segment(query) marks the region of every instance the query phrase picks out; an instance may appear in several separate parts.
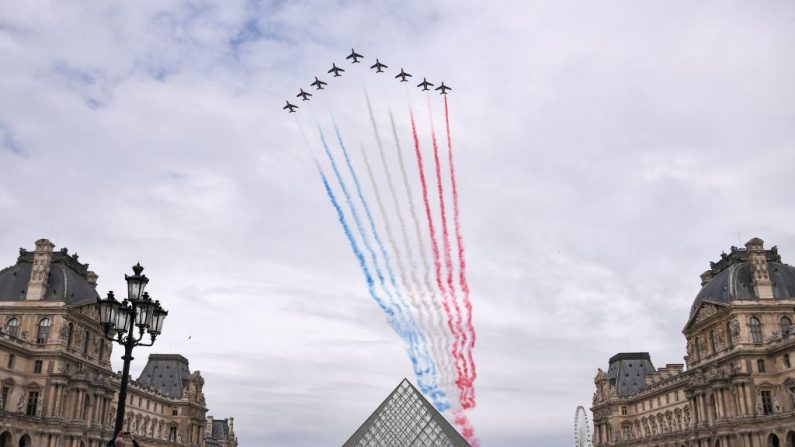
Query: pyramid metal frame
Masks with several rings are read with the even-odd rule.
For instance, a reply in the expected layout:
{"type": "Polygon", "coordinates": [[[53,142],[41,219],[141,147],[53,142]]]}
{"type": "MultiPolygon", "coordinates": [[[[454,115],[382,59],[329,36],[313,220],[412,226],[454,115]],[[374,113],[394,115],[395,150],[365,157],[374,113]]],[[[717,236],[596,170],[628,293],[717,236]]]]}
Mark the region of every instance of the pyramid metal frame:
{"type": "Polygon", "coordinates": [[[472,447],[405,377],[399,384],[350,438],[342,446],[344,447],[472,447]]]}

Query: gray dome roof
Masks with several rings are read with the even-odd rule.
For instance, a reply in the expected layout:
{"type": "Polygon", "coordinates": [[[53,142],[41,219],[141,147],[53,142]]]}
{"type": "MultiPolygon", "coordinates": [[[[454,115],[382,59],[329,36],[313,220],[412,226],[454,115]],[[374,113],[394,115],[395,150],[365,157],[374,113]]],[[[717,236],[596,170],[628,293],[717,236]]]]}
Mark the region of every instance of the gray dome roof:
{"type": "MultiPolygon", "coordinates": [[[[88,264],[82,264],[77,261],[78,255],[69,255],[66,248],[53,253],[47,284],[47,289],[43,299],[49,301],[65,301],[67,305],[78,305],[96,303],[98,296],[94,284],[90,283],[87,277],[88,271],[88,264]]],[[[16,301],[25,300],[33,264],[33,253],[20,248],[20,254],[15,265],[0,270],[0,301],[16,301]]]]}
{"type": "Polygon", "coordinates": [[[189,368],[188,360],[183,356],[176,354],[150,354],[147,364],[137,380],[137,383],[153,387],[158,391],[168,396],[178,398],[182,397],[185,382],[191,375],[189,368]]]}
{"type": "MultiPolygon", "coordinates": [[[[706,281],[695,299],[691,308],[690,317],[697,311],[702,302],[709,301],[727,304],[736,300],[755,300],[752,272],[752,268],[748,260],[747,250],[731,247],[731,253],[727,255],[724,253],[721,260],[711,264],[711,270],[704,273],[712,278],[706,281]]],[[[765,250],[769,278],[772,284],[773,298],[778,299],[791,298],[795,297],[795,267],[782,263],[775,246],[770,250],[765,250]]]]}

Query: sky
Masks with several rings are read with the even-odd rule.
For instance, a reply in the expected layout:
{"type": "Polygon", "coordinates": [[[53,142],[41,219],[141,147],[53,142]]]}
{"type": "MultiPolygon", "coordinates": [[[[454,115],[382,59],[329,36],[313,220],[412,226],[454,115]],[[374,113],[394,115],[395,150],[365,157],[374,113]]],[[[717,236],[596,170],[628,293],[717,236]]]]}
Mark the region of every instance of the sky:
{"type": "MultiPolygon", "coordinates": [[[[372,299],[297,125],[313,126],[305,105],[298,121],[281,107],[333,63],[354,72],[345,57],[352,49],[389,65],[389,79],[361,70],[330,85],[326,101],[309,101],[325,126],[335,113],[350,144],[373,140],[361,100],[364,84],[379,108],[405,111],[406,97],[390,78],[398,68],[450,85],[450,116],[474,325],[477,405],[468,414],[482,447],[571,446],[576,406],[590,407],[595,373],[617,352],[647,351],[656,367],[683,362],[686,344],[681,332],[709,261],[757,236],[778,247],[785,263],[795,260],[795,209],[782,194],[795,188],[795,58],[795,3],[783,1],[733,2],[440,1],[269,1],[0,2],[0,266],[13,265],[20,246],[30,250],[40,237],[79,254],[99,276],[98,292],[122,291],[131,266],[140,261],[151,281],[147,290],[169,310],[162,335],[152,348],[136,348],[132,371],[137,377],[149,353],[180,353],[203,375],[210,416],[233,417],[241,445],[290,446],[341,445],[404,377],[415,380],[404,346],[372,299]]],[[[425,97],[412,90],[410,100],[421,112],[425,97]]],[[[118,348],[112,358],[114,369],[122,369],[118,348]]]]}

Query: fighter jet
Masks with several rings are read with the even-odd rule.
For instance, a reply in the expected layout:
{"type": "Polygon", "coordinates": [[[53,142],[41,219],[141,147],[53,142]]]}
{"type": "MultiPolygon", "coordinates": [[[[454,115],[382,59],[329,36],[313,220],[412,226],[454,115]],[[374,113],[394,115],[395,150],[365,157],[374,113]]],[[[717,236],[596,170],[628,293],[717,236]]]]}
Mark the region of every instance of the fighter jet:
{"type": "Polygon", "coordinates": [[[452,90],[451,88],[447,86],[442,82],[441,82],[440,86],[435,89],[436,90],[441,90],[441,95],[445,95],[447,94],[446,91],[448,90],[452,90]]]}
{"type": "Polygon", "coordinates": [[[407,82],[407,77],[411,77],[412,75],[408,73],[406,73],[401,67],[401,70],[399,74],[395,76],[396,79],[399,78],[401,79],[400,82],[407,82]]]}
{"type": "Polygon", "coordinates": [[[431,86],[435,85],[429,82],[424,78],[423,77],[423,82],[417,85],[417,87],[422,87],[422,91],[426,91],[429,90],[428,86],[433,87],[431,86]]]}
{"type": "Polygon", "coordinates": [[[323,88],[323,85],[326,85],[327,83],[318,79],[319,78],[315,77],[315,81],[310,84],[312,86],[316,86],[317,88],[315,89],[320,90],[324,89],[323,88]]]}
{"type": "Polygon", "coordinates": [[[345,58],[348,59],[353,59],[352,63],[360,63],[358,60],[358,58],[363,58],[363,56],[355,52],[353,48],[352,47],[351,54],[345,58]]]}
{"type": "Polygon", "coordinates": [[[302,90],[301,88],[300,90],[300,93],[296,95],[296,97],[300,97],[305,101],[309,100],[308,96],[309,97],[313,95],[302,90]]]}
{"type": "Polygon", "coordinates": [[[338,73],[340,72],[344,72],[345,70],[341,68],[337,67],[336,67],[335,63],[333,63],[333,67],[327,72],[330,73],[334,73],[334,77],[339,77],[342,76],[338,73]]]}
{"type": "Polygon", "coordinates": [[[288,110],[288,113],[294,113],[298,106],[292,104],[287,101],[285,106],[282,108],[288,110]]]}
{"type": "Polygon", "coordinates": [[[374,69],[376,69],[377,74],[378,73],[383,72],[382,68],[387,68],[389,67],[381,63],[380,62],[378,59],[376,59],[376,63],[369,68],[374,69]]]}

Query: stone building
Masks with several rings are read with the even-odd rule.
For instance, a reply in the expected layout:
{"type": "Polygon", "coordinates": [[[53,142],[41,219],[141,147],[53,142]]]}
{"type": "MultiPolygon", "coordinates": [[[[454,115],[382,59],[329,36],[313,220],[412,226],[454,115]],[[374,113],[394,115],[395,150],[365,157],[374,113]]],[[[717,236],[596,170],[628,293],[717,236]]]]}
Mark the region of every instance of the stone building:
{"type": "Polygon", "coordinates": [[[755,237],[742,248],[733,247],[701,275],[701,289],[695,299],[683,330],[687,347],[686,364],[670,364],[655,370],[648,353],[622,353],[610,358],[607,373],[599,369],[595,379],[596,391],[593,399],[594,445],[598,447],[617,446],[692,447],[795,447],[795,370],[792,366],[795,347],[793,324],[795,317],[795,267],[782,263],[776,247],[766,251],[761,240],[755,237]]]}
{"type": "MultiPolygon", "coordinates": [[[[16,265],[0,270],[0,447],[102,447],[112,435],[121,376],[111,370],[110,358],[114,344],[104,337],[98,314],[97,276],[66,249],[56,251],[50,240],[38,240],[34,252],[21,249],[16,265]]],[[[198,371],[190,372],[187,359],[179,355],[152,354],[139,379],[129,381],[124,428],[134,433],[143,446],[204,446],[207,409],[203,393],[204,380],[198,371]]],[[[226,446],[237,446],[236,439],[231,431],[232,442],[226,446]]]]}
{"type": "Polygon", "coordinates": [[[237,447],[237,439],[234,433],[234,418],[230,418],[221,420],[216,420],[211,416],[207,416],[207,421],[205,435],[205,443],[206,447],[237,447]]]}

